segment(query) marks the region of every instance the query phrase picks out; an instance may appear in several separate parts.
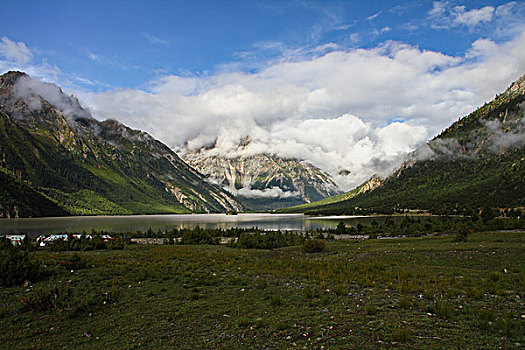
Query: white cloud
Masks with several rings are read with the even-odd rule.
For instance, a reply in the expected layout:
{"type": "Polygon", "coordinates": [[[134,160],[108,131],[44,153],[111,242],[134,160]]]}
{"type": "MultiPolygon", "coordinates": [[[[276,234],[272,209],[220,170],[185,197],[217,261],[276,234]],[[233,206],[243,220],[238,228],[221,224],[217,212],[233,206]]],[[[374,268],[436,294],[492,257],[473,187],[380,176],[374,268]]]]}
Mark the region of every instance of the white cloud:
{"type": "Polygon", "coordinates": [[[379,17],[379,15],[383,12],[381,11],[380,11],[376,13],[367,17],[366,19],[370,21],[374,20],[379,17]]]}
{"type": "Polygon", "coordinates": [[[100,56],[90,52],[88,54],[88,58],[93,61],[98,62],[102,61],[100,56]]]}
{"type": "Polygon", "coordinates": [[[146,39],[150,44],[157,45],[169,46],[169,41],[158,37],[156,36],[145,33],[141,33],[142,37],[146,39]]]}
{"type": "Polygon", "coordinates": [[[496,36],[504,38],[511,38],[517,35],[525,30],[525,3],[523,2],[512,1],[501,5],[497,7],[495,12],[496,32],[496,36]]]}
{"type": "Polygon", "coordinates": [[[10,61],[6,61],[0,60],[0,74],[4,73],[11,70],[18,71],[22,71],[28,74],[33,77],[41,79],[45,81],[51,81],[55,82],[60,81],[59,77],[62,77],[63,73],[56,65],[52,65],[44,61],[40,64],[32,65],[34,64],[28,63],[29,64],[14,63],[10,61]]]}
{"type": "MultiPolygon", "coordinates": [[[[25,99],[30,109],[36,110],[41,108],[41,99],[37,96],[40,96],[56,107],[68,118],[72,120],[79,118],[89,118],[91,117],[88,111],[84,110],[80,105],[77,99],[71,96],[67,96],[59,87],[54,84],[46,83],[40,81],[36,79],[32,79],[26,76],[19,78],[13,88],[13,92],[16,97],[25,99]]],[[[15,116],[16,117],[22,118],[25,116],[15,116]]]]}
{"type": "Polygon", "coordinates": [[[387,26],[388,27],[384,27],[379,30],[379,34],[383,34],[388,32],[392,30],[392,28],[387,26]]]}
{"type": "MultiPolygon", "coordinates": [[[[280,188],[275,186],[276,187],[269,188],[262,190],[253,189],[247,188],[243,188],[232,192],[236,195],[249,198],[286,198],[299,197],[301,193],[293,191],[284,191],[280,188]]],[[[231,189],[227,188],[228,191],[231,191],[231,189]]]]}
{"type": "Polygon", "coordinates": [[[484,22],[490,22],[493,18],[495,8],[491,6],[487,6],[479,9],[474,9],[467,11],[464,6],[457,6],[453,8],[454,24],[457,25],[465,25],[469,27],[474,27],[484,22]]]}
{"type": "Polygon", "coordinates": [[[8,61],[12,61],[21,64],[25,64],[29,62],[33,56],[33,54],[27,47],[24,42],[15,42],[4,36],[1,40],[0,45],[0,54],[4,56],[8,61]]]}
{"type": "Polygon", "coordinates": [[[331,52],[293,61],[280,61],[256,73],[226,71],[203,77],[186,77],[170,75],[151,82],[147,91],[129,89],[108,91],[103,93],[85,93],[80,95],[98,118],[113,117],[130,126],[147,131],[174,148],[186,145],[194,149],[217,142],[217,152],[230,153],[235,149],[239,138],[248,135],[254,140],[244,152],[265,152],[307,160],[334,176],[337,182],[346,189],[358,184],[374,173],[384,173],[399,164],[406,153],[416,148],[419,143],[436,134],[460,116],[467,114],[506,88],[509,83],[525,73],[525,34],[500,45],[486,39],[476,41],[466,56],[451,56],[391,41],[374,48],[331,52]],[[351,171],[349,176],[338,175],[341,170],[351,171]],[[389,123],[397,118],[407,122],[389,123]]]}
{"type": "Polygon", "coordinates": [[[350,42],[353,44],[357,44],[360,40],[360,34],[358,33],[353,33],[349,35],[350,42]]]}
{"type": "Polygon", "coordinates": [[[491,6],[487,6],[480,8],[475,8],[468,10],[466,6],[452,6],[451,1],[435,1],[432,8],[428,13],[428,17],[430,21],[430,26],[435,29],[445,29],[466,27],[471,31],[477,31],[492,32],[494,36],[511,37],[522,31],[524,27],[525,13],[525,4],[514,1],[508,2],[496,7],[491,6]]]}

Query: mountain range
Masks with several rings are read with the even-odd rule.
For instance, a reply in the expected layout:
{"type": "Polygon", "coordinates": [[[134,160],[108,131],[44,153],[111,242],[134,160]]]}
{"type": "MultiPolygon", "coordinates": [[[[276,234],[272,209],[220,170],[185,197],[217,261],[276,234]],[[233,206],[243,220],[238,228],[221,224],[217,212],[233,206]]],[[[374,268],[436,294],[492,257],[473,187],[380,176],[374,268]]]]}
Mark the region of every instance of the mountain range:
{"type": "Polygon", "coordinates": [[[353,214],[388,213],[414,211],[426,211],[437,214],[474,214],[483,208],[492,208],[507,209],[525,206],[525,75],[515,82],[504,92],[470,114],[458,120],[440,134],[408,155],[406,162],[389,177],[381,181],[380,185],[357,194],[355,190],[346,194],[301,206],[286,209],[287,212],[302,212],[310,214],[353,214]]]}
{"type": "Polygon", "coordinates": [[[66,95],[58,86],[37,81],[20,72],[8,72],[0,77],[0,217],[18,217],[72,215],[84,215],[224,212],[230,210],[241,210],[245,208],[232,195],[209,181],[201,174],[185,163],[168,147],[145,132],[131,129],[113,119],[102,121],[95,120],[87,110],[83,109],[75,97],[66,95]]]}
{"type": "Polygon", "coordinates": [[[205,175],[213,182],[219,184],[233,194],[248,207],[259,210],[279,208],[312,202],[341,193],[332,179],[329,175],[308,162],[295,159],[288,159],[269,154],[243,154],[243,150],[252,142],[248,136],[239,141],[238,148],[231,152],[229,156],[221,155],[212,147],[195,151],[187,151],[181,154],[182,158],[201,173],[205,175]]]}
{"type": "Polygon", "coordinates": [[[94,119],[74,96],[67,96],[57,85],[40,82],[21,72],[8,72],[0,77],[0,217],[29,217],[36,216],[185,213],[206,213],[249,210],[264,210],[293,206],[279,211],[315,214],[361,214],[421,211],[439,214],[472,214],[482,208],[513,208],[525,206],[525,77],[521,78],[493,100],[454,123],[440,134],[408,155],[405,162],[385,180],[375,176],[354,190],[341,194],[329,175],[306,161],[282,158],[271,154],[251,154],[243,151],[251,142],[249,137],[239,140],[238,148],[227,155],[221,155],[213,146],[197,150],[183,150],[181,158],[171,149],[145,132],[134,130],[112,119],[101,121],[94,119]]]}

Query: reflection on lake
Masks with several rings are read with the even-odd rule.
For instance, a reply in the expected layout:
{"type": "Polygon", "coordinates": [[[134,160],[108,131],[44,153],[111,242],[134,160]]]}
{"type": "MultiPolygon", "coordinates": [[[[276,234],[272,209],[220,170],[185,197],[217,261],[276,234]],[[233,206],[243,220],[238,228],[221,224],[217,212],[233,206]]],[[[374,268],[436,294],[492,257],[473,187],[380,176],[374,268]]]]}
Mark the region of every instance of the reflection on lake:
{"type": "Polygon", "coordinates": [[[86,216],[14,219],[0,219],[0,233],[27,233],[32,237],[42,234],[65,232],[78,232],[96,230],[104,230],[110,232],[128,232],[145,231],[150,228],[156,231],[185,228],[193,228],[197,226],[204,228],[221,228],[225,229],[234,227],[247,228],[256,227],[267,230],[303,230],[335,228],[341,220],[347,225],[368,224],[374,220],[380,221],[382,217],[360,217],[350,216],[310,217],[300,214],[241,214],[237,215],[215,214],[194,214],[190,215],[147,215],[125,216],[86,216]]]}

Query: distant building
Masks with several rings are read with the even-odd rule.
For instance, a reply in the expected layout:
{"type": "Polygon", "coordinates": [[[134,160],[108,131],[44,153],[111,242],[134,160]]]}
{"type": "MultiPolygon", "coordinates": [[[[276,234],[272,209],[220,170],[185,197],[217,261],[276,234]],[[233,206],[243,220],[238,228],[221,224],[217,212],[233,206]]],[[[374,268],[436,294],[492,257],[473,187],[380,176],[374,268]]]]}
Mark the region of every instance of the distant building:
{"type": "Polygon", "coordinates": [[[20,245],[22,244],[26,237],[26,235],[24,234],[20,234],[18,235],[5,235],[4,237],[11,242],[11,244],[15,246],[20,245]]]}
{"type": "Polygon", "coordinates": [[[160,245],[165,244],[169,242],[169,239],[167,238],[131,238],[130,242],[132,243],[141,244],[160,245]]]}
{"type": "Polygon", "coordinates": [[[44,247],[45,246],[58,240],[67,241],[68,239],[68,235],[66,234],[54,234],[47,236],[47,237],[43,235],[39,236],[36,241],[38,246],[44,247]]]}
{"type": "MultiPolygon", "coordinates": [[[[43,247],[48,245],[58,240],[67,241],[68,241],[70,235],[66,234],[53,234],[48,236],[42,235],[40,236],[36,239],[37,245],[43,247]]],[[[83,235],[85,237],[83,238],[90,240],[93,238],[92,235],[72,234],[71,236],[76,239],[81,239],[83,235]]],[[[114,240],[114,238],[108,235],[101,235],[100,237],[104,242],[108,242],[112,240],[114,240]]]]}
{"type": "Polygon", "coordinates": [[[237,237],[220,237],[219,244],[224,245],[232,243],[236,243],[238,239],[237,237]]]}

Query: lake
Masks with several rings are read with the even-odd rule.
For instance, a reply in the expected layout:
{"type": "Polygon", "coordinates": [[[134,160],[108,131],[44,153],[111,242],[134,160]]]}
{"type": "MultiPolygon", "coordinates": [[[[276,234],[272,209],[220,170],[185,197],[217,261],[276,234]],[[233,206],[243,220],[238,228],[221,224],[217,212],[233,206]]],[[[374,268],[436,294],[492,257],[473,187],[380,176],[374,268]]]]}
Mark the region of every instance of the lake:
{"type": "Polygon", "coordinates": [[[374,220],[380,221],[382,217],[345,216],[311,217],[300,214],[241,214],[237,215],[215,214],[192,214],[190,215],[145,215],[123,216],[80,216],[12,219],[0,219],[0,233],[26,233],[31,237],[35,237],[41,234],[64,232],[78,232],[96,230],[104,230],[110,232],[128,232],[145,231],[150,228],[154,230],[164,230],[199,227],[204,228],[221,228],[225,229],[234,227],[245,228],[256,227],[267,230],[301,230],[335,228],[341,220],[348,225],[367,224],[374,220]]]}

